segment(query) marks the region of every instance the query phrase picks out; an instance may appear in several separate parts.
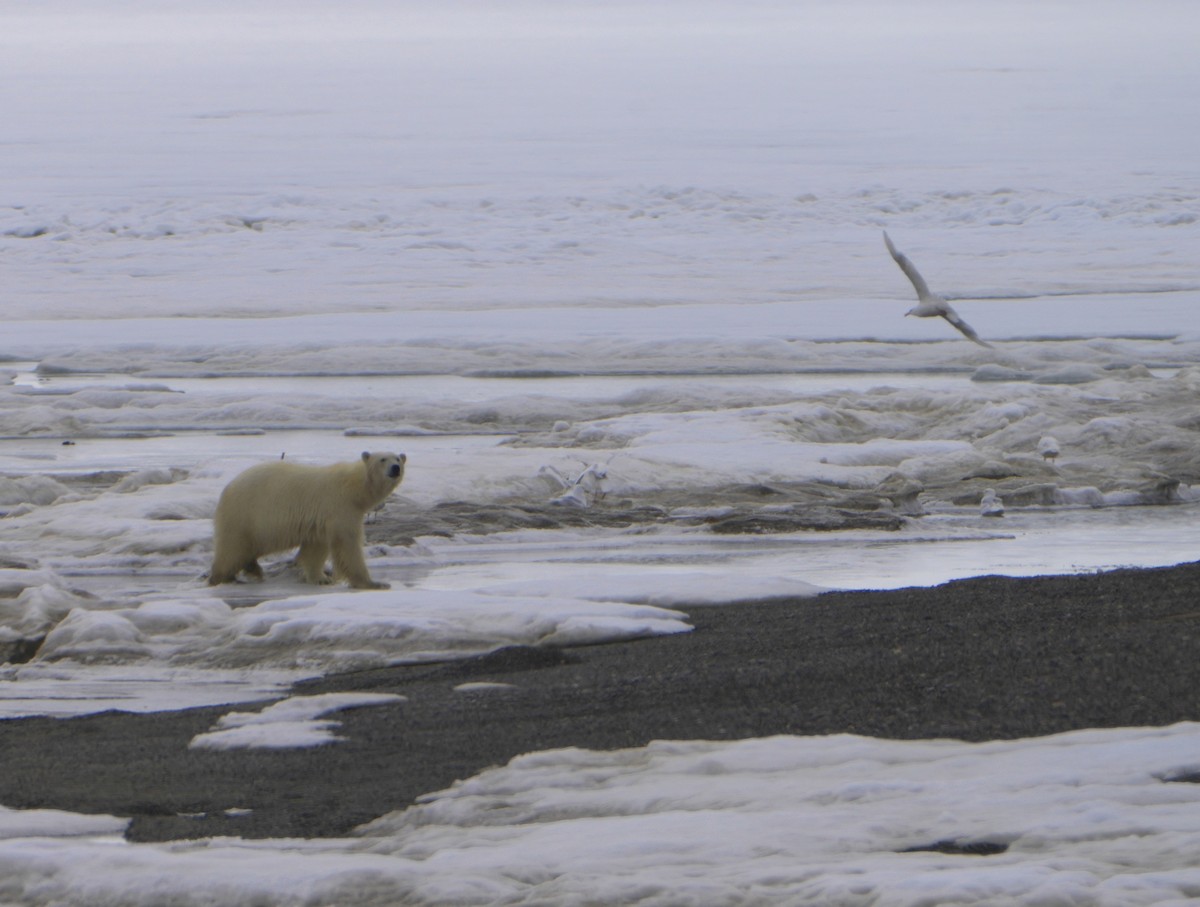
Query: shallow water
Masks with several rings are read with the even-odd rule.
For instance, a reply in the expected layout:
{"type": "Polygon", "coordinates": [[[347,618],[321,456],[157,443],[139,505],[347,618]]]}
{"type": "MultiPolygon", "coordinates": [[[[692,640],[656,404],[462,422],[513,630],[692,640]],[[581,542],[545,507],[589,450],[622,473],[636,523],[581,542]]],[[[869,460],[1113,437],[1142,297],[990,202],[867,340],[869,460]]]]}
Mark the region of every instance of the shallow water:
{"type": "Polygon", "coordinates": [[[46,376],[23,366],[12,380],[16,386],[63,393],[86,387],[154,387],[187,394],[299,394],[334,397],[398,397],[410,402],[448,399],[461,403],[476,403],[522,395],[543,395],[571,400],[614,399],[652,387],[669,387],[711,382],[724,389],[744,391],[757,389],[784,391],[801,396],[838,391],[865,392],[878,387],[949,387],[962,380],[962,374],[910,373],[866,373],[738,374],[714,376],[699,374],[649,375],[567,375],[516,377],[480,377],[453,375],[290,376],[238,376],[215,378],[144,378],[119,373],[87,373],[46,376]]]}
{"type": "Polygon", "coordinates": [[[1200,506],[1192,504],[1156,507],[1027,510],[997,519],[966,513],[946,513],[921,518],[897,533],[857,531],[759,536],[716,536],[705,533],[600,533],[538,543],[525,537],[508,544],[503,538],[469,544],[439,541],[431,544],[436,554],[437,567],[406,568],[398,562],[398,577],[415,588],[456,589],[520,586],[574,589],[581,570],[678,580],[681,590],[692,586],[700,573],[734,594],[741,581],[775,577],[837,590],[884,589],[932,585],[978,575],[1030,576],[1085,572],[1119,568],[1162,566],[1200,559],[1200,506]]]}

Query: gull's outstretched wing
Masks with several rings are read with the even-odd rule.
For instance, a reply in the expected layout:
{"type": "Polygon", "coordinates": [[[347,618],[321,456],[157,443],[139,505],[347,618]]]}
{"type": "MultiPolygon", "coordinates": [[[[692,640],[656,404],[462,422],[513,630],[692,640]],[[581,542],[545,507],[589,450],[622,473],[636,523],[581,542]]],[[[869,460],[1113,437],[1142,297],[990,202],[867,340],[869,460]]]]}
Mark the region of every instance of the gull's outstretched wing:
{"type": "Polygon", "coordinates": [[[909,259],[895,248],[885,230],[883,234],[887,248],[891,256],[911,282],[915,288],[919,301],[924,302],[932,300],[936,298],[930,291],[924,279],[909,259]]]}
{"type": "Polygon", "coordinates": [[[976,343],[984,347],[993,348],[991,344],[981,339],[973,329],[951,308],[947,305],[945,307],[946,311],[941,316],[958,330],[966,337],[976,343]]]}

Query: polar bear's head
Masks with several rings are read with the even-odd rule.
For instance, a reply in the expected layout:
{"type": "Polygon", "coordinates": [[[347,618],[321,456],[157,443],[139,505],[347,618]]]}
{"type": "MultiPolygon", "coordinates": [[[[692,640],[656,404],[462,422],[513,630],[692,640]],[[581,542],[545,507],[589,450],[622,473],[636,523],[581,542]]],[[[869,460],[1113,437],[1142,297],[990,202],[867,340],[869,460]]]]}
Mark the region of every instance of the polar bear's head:
{"type": "Polygon", "coordinates": [[[403,478],[406,461],[406,455],[402,453],[380,452],[370,452],[364,451],[361,455],[362,460],[365,465],[369,482],[387,486],[389,492],[399,485],[403,478]]]}

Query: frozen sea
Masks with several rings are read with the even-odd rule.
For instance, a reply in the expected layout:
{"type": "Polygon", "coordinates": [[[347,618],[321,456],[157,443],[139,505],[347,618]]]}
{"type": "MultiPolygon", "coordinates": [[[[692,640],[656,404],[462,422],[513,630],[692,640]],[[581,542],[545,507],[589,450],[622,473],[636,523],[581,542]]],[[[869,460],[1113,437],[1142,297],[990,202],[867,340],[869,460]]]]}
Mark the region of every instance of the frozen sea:
{"type": "MultiPolygon", "coordinates": [[[[688,606],[938,582],[989,573],[1032,575],[1195,561],[1200,539],[1200,178],[1196,175],[1199,12],[1190,2],[731,2],[226,2],[198,5],[50,0],[0,8],[0,113],[0,652],[0,717],[156,710],[275,697],[295,678],[374,665],[455,657],[509,644],[576,644],[686,631],[688,606]],[[366,448],[405,451],[409,472],[378,523],[463,502],[479,508],[639,509],[657,515],[630,525],[440,533],[369,547],[370,570],[393,588],[365,594],[300,586],[276,558],[263,586],[205,587],[213,508],[226,480],[261,459],[344,460],[366,448]],[[900,527],[723,535],[709,526],[753,488],[785,492],[786,504],[761,498],[759,517],[788,516],[806,501],[897,516],[900,527]],[[944,320],[903,318],[916,296],[883,247],[883,230],[993,348],[968,343],[944,320]],[[1003,502],[1002,518],[981,512],[989,489],[1003,502]]],[[[1183,903],[1200,896],[1196,785],[1160,783],[1200,771],[1200,727],[1182,724],[991,744],[827,738],[663,742],[638,751],[533,753],[340,840],[123,845],[121,819],[0,810],[0,900],[22,903],[605,903],[672,904],[1183,903]],[[985,862],[905,850],[937,827],[1009,847],[985,862]]],[[[285,701],[257,720],[238,713],[200,745],[336,745],[333,713],[356,703],[285,701]]]]}

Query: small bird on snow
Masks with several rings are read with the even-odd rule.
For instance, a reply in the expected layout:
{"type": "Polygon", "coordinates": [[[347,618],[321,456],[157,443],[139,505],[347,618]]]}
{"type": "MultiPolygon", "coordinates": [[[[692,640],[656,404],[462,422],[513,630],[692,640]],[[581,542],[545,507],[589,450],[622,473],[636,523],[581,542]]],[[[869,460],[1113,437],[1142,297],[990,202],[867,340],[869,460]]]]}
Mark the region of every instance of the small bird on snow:
{"type": "Polygon", "coordinates": [[[992,345],[981,339],[977,334],[957,313],[946,300],[930,291],[924,279],[909,259],[895,248],[885,230],[883,234],[888,251],[892,257],[911,282],[917,293],[919,304],[905,313],[918,317],[942,317],[970,340],[984,347],[992,348],[992,345]]]}
{"type": "Polygon", "coordinates": [[[994,489],[988,488],[983,493],[980,505],[980,512],[982,516],[989,517],[1002,517],[1004,514],[1004,507],[1003,503],[997,495],[994,489]]]}
{"type": "Polygon", "coordinates": [[[1060,452],[1059,444],[1056,439],[1048,435],[1042,437],[1039,441],[1037,447],[1038,452],[1042,455],[1045,461],[1049,462],[1053,462],[1060,452]]]}

